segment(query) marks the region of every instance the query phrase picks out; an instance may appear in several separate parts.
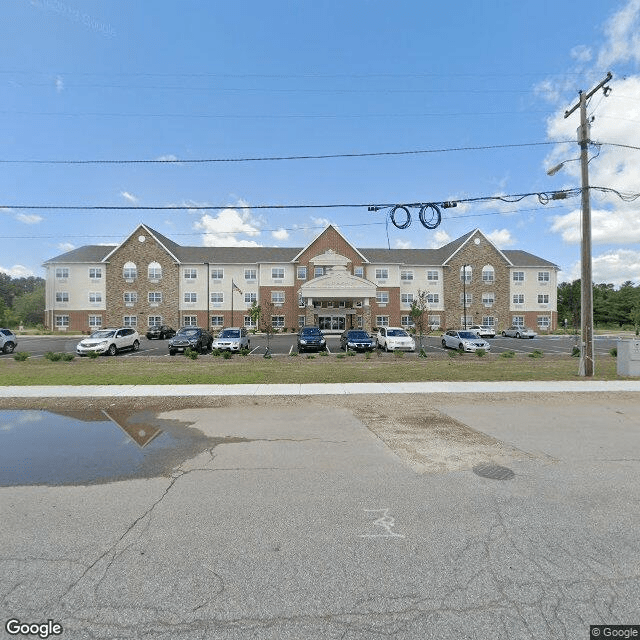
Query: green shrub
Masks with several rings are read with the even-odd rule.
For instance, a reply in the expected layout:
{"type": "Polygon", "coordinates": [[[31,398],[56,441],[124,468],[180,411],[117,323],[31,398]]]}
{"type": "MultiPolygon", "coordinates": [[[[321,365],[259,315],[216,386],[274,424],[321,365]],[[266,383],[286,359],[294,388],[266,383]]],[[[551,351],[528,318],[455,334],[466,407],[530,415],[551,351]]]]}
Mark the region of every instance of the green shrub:
{"type": "Polygon", "coordinates": [[[449,357],[451,358],[455,358],[458,354],[458,352],[453,350],[448,350],[447,352],[449,357]]]}
{"type": "Polygon", "coordinates": [[[233,352],[225,350],[222,354],[223,359],[231,359],[233,354],[231,353],[233,352]]]}
{"type": "Polygon", "coordinates": [[[71,353],[63,353],[61,359],[64,361],[70,361],[74,360],[75,356],[75,354],[71,353]]]}
{"type": "Polygon", "coordinates": [[[344,353],[339,353],[335,356],[337,357],[335,358],[342,359],[346,357],[344,353]]]}
{"type": "Polygon", "coordinates": [[[580,355],[580,348],[576,346],[575,345],[572,349],[571,356],[574,357],[579,357],[580,355]]]}
{"type": "Polygon", "coordinates": [[[24,361],[29,358],[30,354],[29,352],[18,352],[13,355],[14,360],[19,361],[24,361]]]}
{"type": "Polygon", "coordinates": [[[543,353],[541,350],[537,349],[536,349],[527,355],[529,356],[527,357],[535,358],[539,358],[543,357],[543,353]]]}
{"type": "Polygon", "coordinates": [[[347,356],[355,356],[357,352],[350,350],[348,351],[347,352],[347,356]]]}
{"type": "Polygon", "coordinates": [[[242,348],[241,350],[240,348],[239,354],[242,356],[248,356],[250,352],[251,351],[247,348],[242,348]]]}
{"type": "Polygon", "coordinates": [[[515,351],[511,350],[509,350],[499,354],[504,358],[514,358],[516,354],[515,351]]]}
{"type": "Polygon", "coordinates": [[[94,359],[98,358],[99,354],[95,351],[91,351],[86,354],[89,358],[94,359]]]}
{"type": "Polygon", "coordinates": [[[55,353],[50,351],[45,354],[45,358],[53,362],[60,361],[62,357],[62,353],[55,353]]]}
{"type": "Polygon", "coordinates": [[[315,359],[315,355],[309,354],[307,355],[307,359],[315,359]]]}
{"type": "Polygon", "coordinates": [[[395,350],[394,353],[395,357],[398,358],[404,358],[405,354],[405,352],[403,351],[395,350]]]}
{"type": "Polygon", "coordinates": [[[617,351],[617,347],[612,347],[609,352],[612,357],[617,357],[618,353],[617,351]]]}
{"type": "Polygon", "coordinates": [[[216,348],[217,349],[213,349],[212,352],[211,352],[214,357],[219,357],[221,354],[222,353],[220,349],[216,348]]]}
{"type": "Polygon", "coordinates": [[[370,351],[366,351],[368,352],[365,352],[365,359],[370,360],[372,356],[372,353],[370,351]]]}
{"type": "Polygon", "coordinates": [[[184,350],[184,355],[189,358],[193,360],[197,359],[198,357],[198,352],[195,350],[190,349],[192,348],[188,348],[184,350]]]}
{"type": "Polygon", "coordinates": [[[483,349],[476,349],[475,353],[477,357],[483,357],[486,355],[486,351],[483,349]]]}
{"type": "Polygon", "coordinates": [[[296,351],[291,351],[289,355],[291,357],[295,357],[299,355],[300,354],[296,351]]]}
{"type": "Polygon", "coordinates": [[[421,347],[419,354],[417,355],[422,358],[427,358],[427,354],[423,347],[422,349],[421,347]]]}
{"type": "Polygon", "coordinates": [[[319,355],[324,356],[328,356],[328,351],[326,350],[324,350],[320,352],[319,355]]]}

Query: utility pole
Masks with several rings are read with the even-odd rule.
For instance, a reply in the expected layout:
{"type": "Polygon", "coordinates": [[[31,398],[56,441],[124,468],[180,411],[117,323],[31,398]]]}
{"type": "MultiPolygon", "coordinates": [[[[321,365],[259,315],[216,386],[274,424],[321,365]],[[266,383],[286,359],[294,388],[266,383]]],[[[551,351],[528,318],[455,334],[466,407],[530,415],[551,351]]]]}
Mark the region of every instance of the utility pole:
{"type": "Polygon", "coordinates": [[[580,148],[582,212],[581,225],[582,231],[581,254],[581,337],[579,375],[585,377],[592,377],[594,373],[593,324],[593,296],[592,273],[590,192],[588,172],[588,147],[590,143],[590,121],[587,120],[586,107],[588,99],[596,93],[600,88],[604,88],[605,97],[612,90],[604,85],[612,79],[612,73],[608,72],[606,78],[586,94],[579,90],[579,102],[569,110],[565,111],[564,119],[580,108],[580,124],[577,137],[580,148]]]}

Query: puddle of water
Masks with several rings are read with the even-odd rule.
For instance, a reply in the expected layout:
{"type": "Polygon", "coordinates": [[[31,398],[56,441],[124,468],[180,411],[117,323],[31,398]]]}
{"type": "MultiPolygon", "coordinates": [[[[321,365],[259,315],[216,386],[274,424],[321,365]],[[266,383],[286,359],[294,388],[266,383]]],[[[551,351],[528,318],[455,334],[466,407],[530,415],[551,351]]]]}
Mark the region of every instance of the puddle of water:
{"type": "Polygon", "coordinates": [[[125,479],[154,477],[168,474],[172,469],[205,449],[221,443],[184,423],[158,419],[148,412],[129,414],[108,411],[92,411],[56,413],[38,410],[1,410],[0,415],[0,486],[39,485],[97,484],[125,479]]]}

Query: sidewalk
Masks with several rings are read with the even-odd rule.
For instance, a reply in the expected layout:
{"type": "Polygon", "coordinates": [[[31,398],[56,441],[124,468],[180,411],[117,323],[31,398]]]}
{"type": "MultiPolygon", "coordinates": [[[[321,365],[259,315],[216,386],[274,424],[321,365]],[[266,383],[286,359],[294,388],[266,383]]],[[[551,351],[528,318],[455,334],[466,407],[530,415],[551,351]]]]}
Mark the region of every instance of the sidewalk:
{"type": "Polygon", "coordinates": [[[585,381],[516,381],[494,382],[417,382],[395,383],[347,383],[325,384],[249,384],[227,385],[113,385],[78,386],[72,385],[44,386],[0,386],[0,398],[103,397],[182,397],[225,396],[286,396],[367,394],[372,395],[397,394],[473,394],[551,393],[566,392],[576,393],[619,392],[640,392],[640,380],[585,381]]]}

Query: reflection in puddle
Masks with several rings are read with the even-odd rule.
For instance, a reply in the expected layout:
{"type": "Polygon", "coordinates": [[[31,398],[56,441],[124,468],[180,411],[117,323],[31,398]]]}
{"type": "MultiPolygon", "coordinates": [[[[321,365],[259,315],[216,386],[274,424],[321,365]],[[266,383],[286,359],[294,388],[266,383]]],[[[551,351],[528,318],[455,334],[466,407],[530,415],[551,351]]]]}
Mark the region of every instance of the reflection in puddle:
{"type": "Polygon", "coordinates": [[[167,474],[176,466],[205,449],[219,443],[184,423],[160,419],[148,412],[132,413],[112,410],[104,411],[93,410],[57,413],[37,410],[17,410],[13,411],[0,411],[0,486],[47,484],[52,485],[81,484],[96,484],[125,479],[154,477],[167,474]]]}

